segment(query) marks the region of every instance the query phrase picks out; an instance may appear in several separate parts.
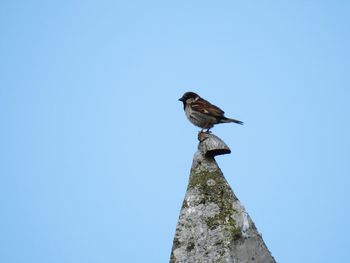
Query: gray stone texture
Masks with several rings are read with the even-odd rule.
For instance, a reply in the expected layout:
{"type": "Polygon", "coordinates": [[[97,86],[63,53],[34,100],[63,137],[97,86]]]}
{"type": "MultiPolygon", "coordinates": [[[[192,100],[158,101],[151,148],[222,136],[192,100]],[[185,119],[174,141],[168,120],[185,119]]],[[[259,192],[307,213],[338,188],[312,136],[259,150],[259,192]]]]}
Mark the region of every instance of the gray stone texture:
{"type": "Polygon", "coordinates": [[[215,135],[206,133],[199,133],[198,138],[200,142],[198,147],[198,151],[195,153],[190,174],[188,186],[180,213],[172,248],[170,263],[212,263],[216,262],[237,263],[271,263],[275,261],[265,244],[262,238],[245,209],[233,192],[223,175],[214,158],[217,155],[230,153],[230,150],[224,142],[215,135]]]}

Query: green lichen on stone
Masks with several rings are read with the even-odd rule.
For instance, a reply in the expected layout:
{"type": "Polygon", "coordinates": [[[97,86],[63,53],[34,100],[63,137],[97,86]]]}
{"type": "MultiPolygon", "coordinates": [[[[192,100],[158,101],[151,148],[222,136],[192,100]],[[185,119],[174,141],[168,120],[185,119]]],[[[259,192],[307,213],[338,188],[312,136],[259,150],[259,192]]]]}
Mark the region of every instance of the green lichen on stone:
{"type": "Polygon", "coordinates": [[[240,239],[244,237],[243,236],[240,228],[235,226],[229,226],[225,228],[230,232],[231,236],[231,238],[235,241],[240,239]]]}
{"type": "Polygon", "coordinates": [[[240,227],[237,226],[236,221],[232,218],[232,214],[236,212],[233,208],[233,202],[235,199],[225,179],[222,175],[220,170],[208,172],[204,171],[197,172],[194,168],[191,172],[188,189],[193,188],[198,189],[201,197],[199,203],[204,204],[212,203],[216,204],[219,208],[219,212],[212,217],[207,217],[205,221],[209,229],[214,229],[218,227],[224,228],[230,235],[230,240],[236,240],[242,237],[241,231],[240,227]]]}

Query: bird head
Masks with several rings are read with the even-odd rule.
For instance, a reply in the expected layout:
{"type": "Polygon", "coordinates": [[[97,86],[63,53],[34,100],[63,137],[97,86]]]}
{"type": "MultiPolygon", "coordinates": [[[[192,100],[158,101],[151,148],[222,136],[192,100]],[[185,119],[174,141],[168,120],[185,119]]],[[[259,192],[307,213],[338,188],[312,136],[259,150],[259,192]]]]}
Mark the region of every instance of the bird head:
{"type": "Polygon", "coordinates": [[[187,92],[185,93],[184,93],[182,97],[178,100],[184,102],[185,102],[189,99],[195,99],[200,97],[199,95],[193,92],[187,92]]]}
{"type": "Polygon", "coordinates": [[[184,95],[178,100],[183,102],[184,110],[186,106],[186,103],[189,103],[194,100],[199,98],[201,97],[197,94],[193,92],[185,92],[187,93],[182,94],[184,95]]]}

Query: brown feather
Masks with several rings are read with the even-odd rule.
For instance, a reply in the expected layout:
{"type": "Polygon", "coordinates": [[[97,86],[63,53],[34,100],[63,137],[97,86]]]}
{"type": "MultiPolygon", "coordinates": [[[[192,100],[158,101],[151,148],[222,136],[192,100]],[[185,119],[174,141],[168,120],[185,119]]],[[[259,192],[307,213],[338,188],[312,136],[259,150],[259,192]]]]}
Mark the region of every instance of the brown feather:
{"type": "Polygon", "coordinates": [[[224,111],[222,110],[218,107],[201,98],[191,103],[191,108],[196,111],[213,116],[214,117],[221,117],[224,115],[224,111]]]}

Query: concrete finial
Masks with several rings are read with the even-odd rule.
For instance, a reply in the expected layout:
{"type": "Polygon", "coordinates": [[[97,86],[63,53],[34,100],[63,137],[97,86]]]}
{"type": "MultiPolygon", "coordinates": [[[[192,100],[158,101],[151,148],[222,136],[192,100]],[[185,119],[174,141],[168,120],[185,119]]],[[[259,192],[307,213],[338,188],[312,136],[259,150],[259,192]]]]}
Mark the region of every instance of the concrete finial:
{"type": "Polygon", "coordinates": [[[198,139],[200,142],[198,146],[198,150],[201,151],[204,156],[209,157],[214,157],[218,155],[228,154],[232,153],[229,147],[218,137],[210,133],[204,132],[199,132],[198,135],[198,139]]]}

